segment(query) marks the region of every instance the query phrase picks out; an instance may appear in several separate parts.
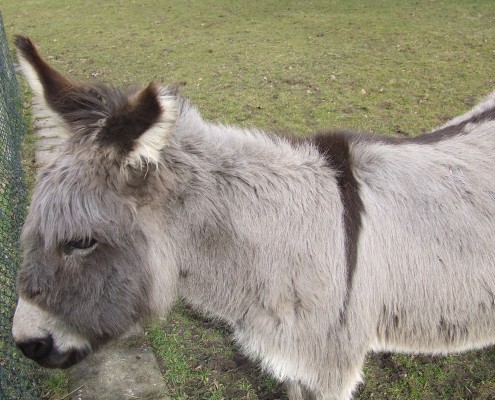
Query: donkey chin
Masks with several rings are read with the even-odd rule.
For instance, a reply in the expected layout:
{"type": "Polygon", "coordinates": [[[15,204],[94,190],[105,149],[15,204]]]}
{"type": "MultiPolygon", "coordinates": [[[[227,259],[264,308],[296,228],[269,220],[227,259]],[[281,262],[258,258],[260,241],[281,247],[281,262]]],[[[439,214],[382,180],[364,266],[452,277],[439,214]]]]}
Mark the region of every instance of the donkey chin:
{"type": "Polygon", "coordinates": [[[18,303],[13,322],[13,329],[12,331],[15,343],[21,350],[25,356],[33,360],[44,367],[51,368],[67,368],[79,362],[94,351],[91,344],[83,337],[68,330],[60,320],[31,302],[27,301],[21,297],[18,303]]]}

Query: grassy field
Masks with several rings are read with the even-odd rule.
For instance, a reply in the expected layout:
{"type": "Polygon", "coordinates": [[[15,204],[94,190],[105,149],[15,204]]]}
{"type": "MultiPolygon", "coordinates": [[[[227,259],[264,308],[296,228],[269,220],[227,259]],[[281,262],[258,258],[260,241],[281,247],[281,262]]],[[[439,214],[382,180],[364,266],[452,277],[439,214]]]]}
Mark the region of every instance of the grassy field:
{"type": "MultiPolygon", "coordinates": [[[[444,0],[297,1],[122,1],[27,1],[0,3],[8,36],[20,33],[32,36],[51,63],[64,72],[80,79],[95,79],[121,84],[154,81],[181,84],[183,93],[189,96],[206,118],[239,125],[283,129],[304,135],[326,127],[340,127],[386,134],[413,135],[432,128],[465,111],[495,88],[495,2],[491,0],[468,1],[444,0]]],[[[149,334],[174,399],[285,399],[282,388],[242,357],[231,344],[226,328],[179,306],[165,324],[150,326],[149,334]]],[[[495,351],[486,350],[447,358],[397,355],[370,355],[366,367],[366,381],[357,394],[357,399],[495,399],[495,351]]]]}

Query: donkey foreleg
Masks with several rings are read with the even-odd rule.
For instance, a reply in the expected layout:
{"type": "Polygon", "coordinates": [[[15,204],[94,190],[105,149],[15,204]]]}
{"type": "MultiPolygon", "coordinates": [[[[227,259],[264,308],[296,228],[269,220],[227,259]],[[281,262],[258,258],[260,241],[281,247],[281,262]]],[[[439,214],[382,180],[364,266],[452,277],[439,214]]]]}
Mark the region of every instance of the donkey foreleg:
{"type": "Polygon", "coordinates": [[[289,400],[317,400],[316,395],[311,391],[307,389],[304,385],[294,382],[290,382],[286,384],[287,388],[288,396],[289,400]]]}
{"type": "Polygon", "coordinates": [[[300,383],[293,381],[287,383],[286,386],[289,400],[352,400],[352,393],[355,387],[362,381],[359,374],[358,378],[352,373],[348,374],[349,379],[344,386],[339,388],[339,385],[331,385],[330,389],[321,391],[316,389],[312,390],[300,383]]]}

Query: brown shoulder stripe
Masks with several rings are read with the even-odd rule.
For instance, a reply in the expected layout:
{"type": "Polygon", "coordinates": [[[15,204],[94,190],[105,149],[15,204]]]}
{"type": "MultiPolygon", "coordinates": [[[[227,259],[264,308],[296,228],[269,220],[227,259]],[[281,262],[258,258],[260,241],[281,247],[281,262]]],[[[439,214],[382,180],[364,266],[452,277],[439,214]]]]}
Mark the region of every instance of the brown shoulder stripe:
{"type": "Polygon", "coordinates": [[[328,164],[337,174],[337,182],[344,210],[343,215],[345,235],[345,247],[347,268],[346,289],[346,296],[341,311],[341,320],[345,322],[345,312],[352,288],[354,275],[356,269],[359,237],[361,229],[362,221],[361,215],[364,211],[364,206],[359,191],[359,185],[354,175],[352,168],[352,163],[350,151],[350,140],[349,135],[345,132],[334,132],[336,133],[321,134],[311,137],[311,141],[325,157],[328,164]]]}

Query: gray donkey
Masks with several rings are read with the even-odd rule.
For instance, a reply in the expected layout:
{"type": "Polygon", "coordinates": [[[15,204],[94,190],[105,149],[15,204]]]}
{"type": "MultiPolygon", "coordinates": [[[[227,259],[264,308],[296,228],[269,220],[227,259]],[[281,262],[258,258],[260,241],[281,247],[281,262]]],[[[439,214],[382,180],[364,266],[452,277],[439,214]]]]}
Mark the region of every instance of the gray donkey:
{"type": "Polygon", "coordinates": [[[495,93],[466,114],[433,131],[413,138],[382,137],[339,131],[303,139],[283,137],[252,129],[240,129],[206,122],[175,88],[156,85],[125,91],[98,84],[83,84],[66,78],[46,64],[29,38],[17,37],[16,44],[23,69],[33,89],[62,120],[69,136],[57,159],[40,172],[22,236],[24,262],[18,276],[19,301],[13,323],[13,337],[23,353],[45,367],[69,367],[113,338],[121,337],[130,327],[149,318],[164,316],[177,298],[228,323],[246,354],[261,361],[264,368],[279,380],[287,382],[291,399],[348,400],[359,381],[365,356],[370,351],[449,353],[495,344],[495,93]]]}

